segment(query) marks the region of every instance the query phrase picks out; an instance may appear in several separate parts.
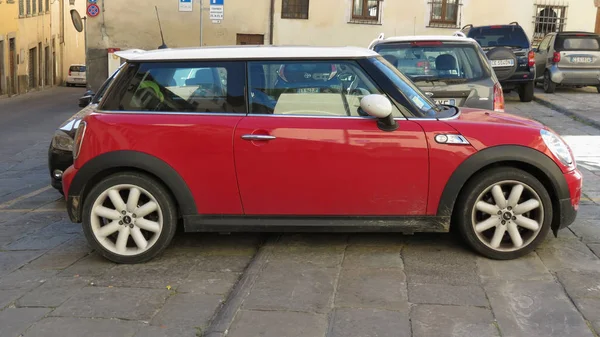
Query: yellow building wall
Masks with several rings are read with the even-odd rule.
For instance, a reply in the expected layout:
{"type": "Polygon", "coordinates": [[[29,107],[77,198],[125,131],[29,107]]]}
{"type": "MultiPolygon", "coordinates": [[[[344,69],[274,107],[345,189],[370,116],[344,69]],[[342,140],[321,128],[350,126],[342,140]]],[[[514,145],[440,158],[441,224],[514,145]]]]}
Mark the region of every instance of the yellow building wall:
{"type": "Polygon", "coordinates": [[[73,25],[70,12],[73,9],[77,10],[80,16],[84,18],[86,14],[86,6],[87,4],[85,0],[76,0],[74,6],[70,5],[68,0],[55,0],[52,6],[52,21],[51,34],[56,46],[54,64],[55,62],[55,74],[58,84],[64,84],[71,64],[85,64],[85,32],[78,32],[73,25]]]}
{"type": "Polygon", "coordinates": [[[6,0],[0,0],[0,96],[6,95],[11,92],[10,88],[14,80],[10,78],[9,49],[9,42],[11,38],[16,38],[18,27],[18,2],[10,2],[6,0]]]}
{"type": "MultiPolygon", "coordinates": [[[[523,27],[530,39],[533,37],[536,11],[535,4],[542,1],[530,0],[462,0],[459,12],[459,25],[451,28],[439,28],[429,27],[431,0],[389,0],[381,1],[381,21],[377,24],[357,24],[351,23],[352,0],[310,1],[309,20],[293,19],[281,19],[282,1],[277,0],[275,8],[275,44],[321,45],[342,46],[350,45],[366,46],[382,32],[385,36],[414,35],[451,35],[461,27],[467,24],[479,25],[504,24],[516,21],[523,27]]],[[[567,6],[566,30],[577,30],[594,31],[596,16],[596,8],[593,0],[554,0],[552,4],[567,6]]]]}

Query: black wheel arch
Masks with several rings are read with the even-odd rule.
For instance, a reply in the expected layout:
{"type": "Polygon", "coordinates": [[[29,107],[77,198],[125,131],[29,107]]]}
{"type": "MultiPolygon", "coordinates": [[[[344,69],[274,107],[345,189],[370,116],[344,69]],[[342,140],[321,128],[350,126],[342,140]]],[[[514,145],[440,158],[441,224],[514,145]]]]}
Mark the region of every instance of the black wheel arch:
{"type": "Polygon", "coordinates": [[[86,196],[95,184],[111,174],[127,171],[135,171],[149,175],[162,183],[171,194],[178,208],[179,216],[192,215],[197,215],[197,210],[194,198],[190,190],[184,180],[174,168],[162,160],[154,156],[142,152],[127,150],[122,150],[104,153],[86,162],[78,171],[70,185],[68,193],[69,199],[74,198],[78,198],[77,207],[70,210],[73,218],[81,221],[82,211],[86,196]]]}
{"type": "Polygon", "coordinates": [[[490,168],[502,166],[519,168],[532,174],[543,183],[551,196],[554,214],[552,228],[558,228],[561,221],[561,213],[560,200],[569,199],[570,195],[568,185],[560,168],[550,157],[539,151],[528,147],[516,145],[504,145],[487,148],[476,153],[467,159],[453,172],[442,193],[438,206],[437,216],[452,216],[456,202],[462,191],[464,185],[476,175],[490,168]]]}

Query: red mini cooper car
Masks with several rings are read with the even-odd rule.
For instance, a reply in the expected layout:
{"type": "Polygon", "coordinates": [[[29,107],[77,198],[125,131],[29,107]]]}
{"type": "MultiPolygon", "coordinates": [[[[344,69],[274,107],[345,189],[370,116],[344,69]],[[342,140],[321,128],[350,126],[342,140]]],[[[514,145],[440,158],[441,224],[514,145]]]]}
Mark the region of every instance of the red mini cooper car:
{"type": "Polygon", "coordinates": [[[108,259],[121,263],[141,263],[159,254],[170,243],[179,222],[186,231],[314,230],[426,232],[447,232],[455,228],[477,252],[494,259],[513,259],[532,251],[552,229],[554,233],[574,222],[580,198],[582,179],[569,148],[559,136],[538,122],[502,113],[438,105],[417,89],[413,83],[374,51],[358,48],[286,47],[225,47],[147,51],[123,51],[118,55],[127,60],[94,113],[83,119],[75,137],[74,164],[64,174],[63,182],[69,216],[73,222],[82,222],[88,242],[108,259]]]}

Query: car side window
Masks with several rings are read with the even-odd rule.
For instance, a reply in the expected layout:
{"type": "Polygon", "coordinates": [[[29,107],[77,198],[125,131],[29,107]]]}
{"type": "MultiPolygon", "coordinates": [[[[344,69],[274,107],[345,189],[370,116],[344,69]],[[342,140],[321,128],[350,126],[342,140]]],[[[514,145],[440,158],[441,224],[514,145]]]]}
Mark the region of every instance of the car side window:
{"type": "MultiPolygon", "coordinates": [[[[358,117],[367,115],[360,107],[360,100],[365,96],[371,94],[383,94],[375,83],[355,61],[273,61],[271,62],[248,62],[250,114],[259,114],[322,116],[351,116],[358,117]]],[[[401,116],[394,106],[394,115],[401,116]]]]}
{"type": "Polygon", "coordinates": [[[132,111],[183,112],[222,113],[246,113],[244,91],[245,79],[244,62],[166,62],[164,63],[143,63],[130,65],[129,73],[119,85],[122,89],[114,94],[120,95],[120,99],[112,99],[101,108],[105,110],[132,111]]]}
{"type": "Polygon", "coordinates": [[[552,37],[551,35],[547,35],[540,44],[538,48],[540,52],[541,51],[547,51],[550,43],[550,41],[552,37]]]}

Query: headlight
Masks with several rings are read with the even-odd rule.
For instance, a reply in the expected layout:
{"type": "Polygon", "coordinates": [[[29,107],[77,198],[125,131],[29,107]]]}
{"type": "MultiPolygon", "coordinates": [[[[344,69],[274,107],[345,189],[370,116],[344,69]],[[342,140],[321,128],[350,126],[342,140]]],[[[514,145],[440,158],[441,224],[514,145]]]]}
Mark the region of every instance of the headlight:
{"type": "Polygon", "coordinates": [[[60,130],[57,130],[54,135],[53,139],[52,140],[52,145],[54,148],[66,151],[72,151],[74,142],[72,138],[64,132],[60,130]]]}
{"type": "Polygon", "coordinates": [[[558,158],[565,166],[575,166],[575,162],[571,154],[571,152],[567,144],[557,135],[547,130],[542,129],[540,132],[542,138],[547,146],[557,159],[558,158]]]}

